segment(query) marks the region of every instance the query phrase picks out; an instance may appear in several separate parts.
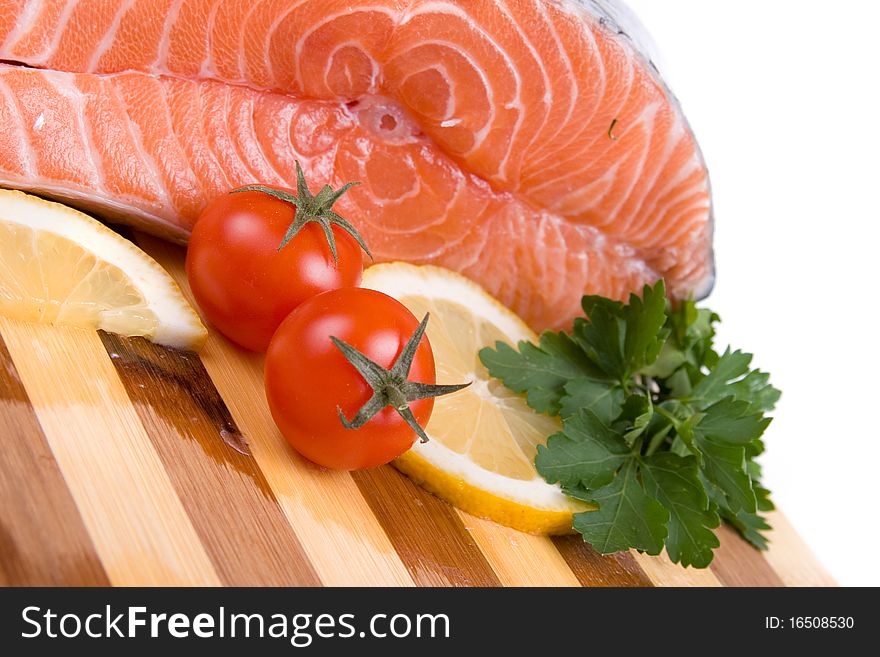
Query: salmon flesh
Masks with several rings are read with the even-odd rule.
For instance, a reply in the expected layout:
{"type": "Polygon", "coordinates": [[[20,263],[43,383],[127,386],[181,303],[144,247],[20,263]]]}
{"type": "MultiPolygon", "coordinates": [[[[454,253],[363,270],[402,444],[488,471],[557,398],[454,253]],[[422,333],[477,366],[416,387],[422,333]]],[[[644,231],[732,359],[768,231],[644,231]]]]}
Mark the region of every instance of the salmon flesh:
{"type": "Polygon", "coordinates": [[[377,259],[439,264],[470,276],[537,329],[565,326],[577,314],[583,293],[621,298],[662,277],[674,297],[707,294],[713,281],[711,196],[708,175],[700,150],[679,106],[654,66],[646,34],[622,3],[603,0],[0,0],[0,184],[61,199],[160,236],[184,243],[201,210],[213,197],[252,182],[294,187],[296,160],[316,187],[362,181],[335,206],[360,229],[377,259]]]}

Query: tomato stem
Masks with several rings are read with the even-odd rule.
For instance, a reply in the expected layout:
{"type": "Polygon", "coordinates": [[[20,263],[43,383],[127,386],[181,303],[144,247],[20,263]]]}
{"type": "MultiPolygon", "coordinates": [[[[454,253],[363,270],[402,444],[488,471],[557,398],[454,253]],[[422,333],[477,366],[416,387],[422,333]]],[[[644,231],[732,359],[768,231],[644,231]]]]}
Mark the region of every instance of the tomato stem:
{"type": "Polygon", "coordinates": [[[373,390],[372,396],[358,411],[352,420],[348,419],[340,408],[336,407],[342,424],[346,429],[359,429],[387,406],[392,406],[418,436],[423,443],[428,441],[428,436],[418,422],[410,409],[409,404],[418,400],[451,394],[472,384],[437,385],[408,381],[409,374],[416,352],[425,332],[430,317],[427,313],[419,326],[408,341],[390,369],[385,368],[375,362],[352,346],[333,336],[329,337],[334,345],[341,351],[348,361],[363,377],[373,390]]]}
{"type": "Polygon", "coordinates": [[[262,185],[249,185],[235,189],[230,193],[238,193],[248,191],[258,191],[291,205],[295,208],[294,220],[286,232],[277,250],[283,249],[299,232],[307,224],[311,222],[318,223],[326,237],[334,262],[338,264],[338,258],[335,238],[331,226],[336,225],[351,235],[372,260],[372,254],[361,235],[352,224],[331,209],[338,199],[359,182],[350,182],[335,190],[326,184],[317,195],[312,195],[306,182],[302,168],[297,160],[296,164],[297,182],[297,195],[262,185]]]}

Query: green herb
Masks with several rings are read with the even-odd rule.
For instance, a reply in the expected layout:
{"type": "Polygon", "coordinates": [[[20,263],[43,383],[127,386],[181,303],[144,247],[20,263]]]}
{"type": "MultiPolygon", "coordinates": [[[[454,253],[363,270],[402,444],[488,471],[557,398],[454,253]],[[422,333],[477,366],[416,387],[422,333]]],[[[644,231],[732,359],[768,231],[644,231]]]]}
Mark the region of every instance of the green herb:
{"type": "Polygon", "coordinates": [[[761,470],[755,460],[765,449],[761,440],[780,392],[770,385],[768,374],[750,368],[752,355],[729,349],[720,355],[712,348],[718,316],[688,300],[672,310],[662,280],[625,304],[596,296],[584,296],[582,304],[586,317],[576,319],[570,332],[544,332],[537,345],[522,341],[516,349],[501,342],[479,353],[490,373],[516,392],[524,393],[531,408],[563,419],[563,430],[538,449],[535,466],[549,483],[559,483],[566,494],[596,508],[574,515],[574,528],[601,554],[634,548],[655,555],[665,547],[672,560],[685,566],[707,567],[719,543],[714,531],[724,518],[757,548],[767,548],[763,532],[770,528],[760,514],[773,509],[767,490],[760,485],[761,470]]]}

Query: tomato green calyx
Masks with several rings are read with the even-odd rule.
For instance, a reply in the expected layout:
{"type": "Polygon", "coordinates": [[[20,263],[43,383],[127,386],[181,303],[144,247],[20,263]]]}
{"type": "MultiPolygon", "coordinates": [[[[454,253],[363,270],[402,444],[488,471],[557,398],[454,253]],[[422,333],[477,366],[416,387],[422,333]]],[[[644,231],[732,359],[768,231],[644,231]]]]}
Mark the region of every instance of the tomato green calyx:
{"type": "Polygon", "coordinates": [[[338,263],[336,243],[332,230],[333,225],[338,226],[350,234],[372,260],[372,254],[362,237],[354,226],[331,209],[338,199],[359,182],[350,182],[335,190],[326,184],[317,195],[312,195],[306,182],[302,168],[297,160],[296,164],[297,182],[297,195],[262,185],[250,185],[235,189],[231,192],[257,191],[273,197],[295,207],[295,218],[286,232],[279,246],[278,251],[284,248],[299,232],[307,223],[314,222],[321,227],[326,237],[334,262],[338,263]]]}
{"type": "Polygon", "coordinates": [[[419,437],[422,443],[429,441],[427,435],[414,416],[409,406],[410,402],[454,393],[472,384],[438,385],[414,382],[407,380],[418,347],[424,335],[429,318],[427,313],[418,328],[409,339],[390,370],[376,363],[355,348],[332,335],[330,339],[373,389],[373,396],[365,403],[350,422],[341,409],[337,408],[340,419],[346,429],[357,429],[361,427],[387,406],[392,406],[419,437]]]}

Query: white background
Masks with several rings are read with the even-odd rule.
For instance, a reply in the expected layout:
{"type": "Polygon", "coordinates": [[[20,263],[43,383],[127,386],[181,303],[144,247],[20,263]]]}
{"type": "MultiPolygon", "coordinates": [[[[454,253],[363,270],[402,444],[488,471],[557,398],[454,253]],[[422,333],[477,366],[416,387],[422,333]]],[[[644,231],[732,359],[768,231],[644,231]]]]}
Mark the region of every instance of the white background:
{"type": "Polygon", "coordinates": [[[707,159],[713,183],[716,220],[717,284],[707,303],[723,317],[719,340],[755,353],[758,362],[784,394],[767,434],[766,479],[776,501],[833,576],[843,585],[880,585],[880,510],[880,327],[878,271],[880,231],[880,3],[867,0],[627,0],[658,43],[664,75],[682,103],[707,159]]]}

